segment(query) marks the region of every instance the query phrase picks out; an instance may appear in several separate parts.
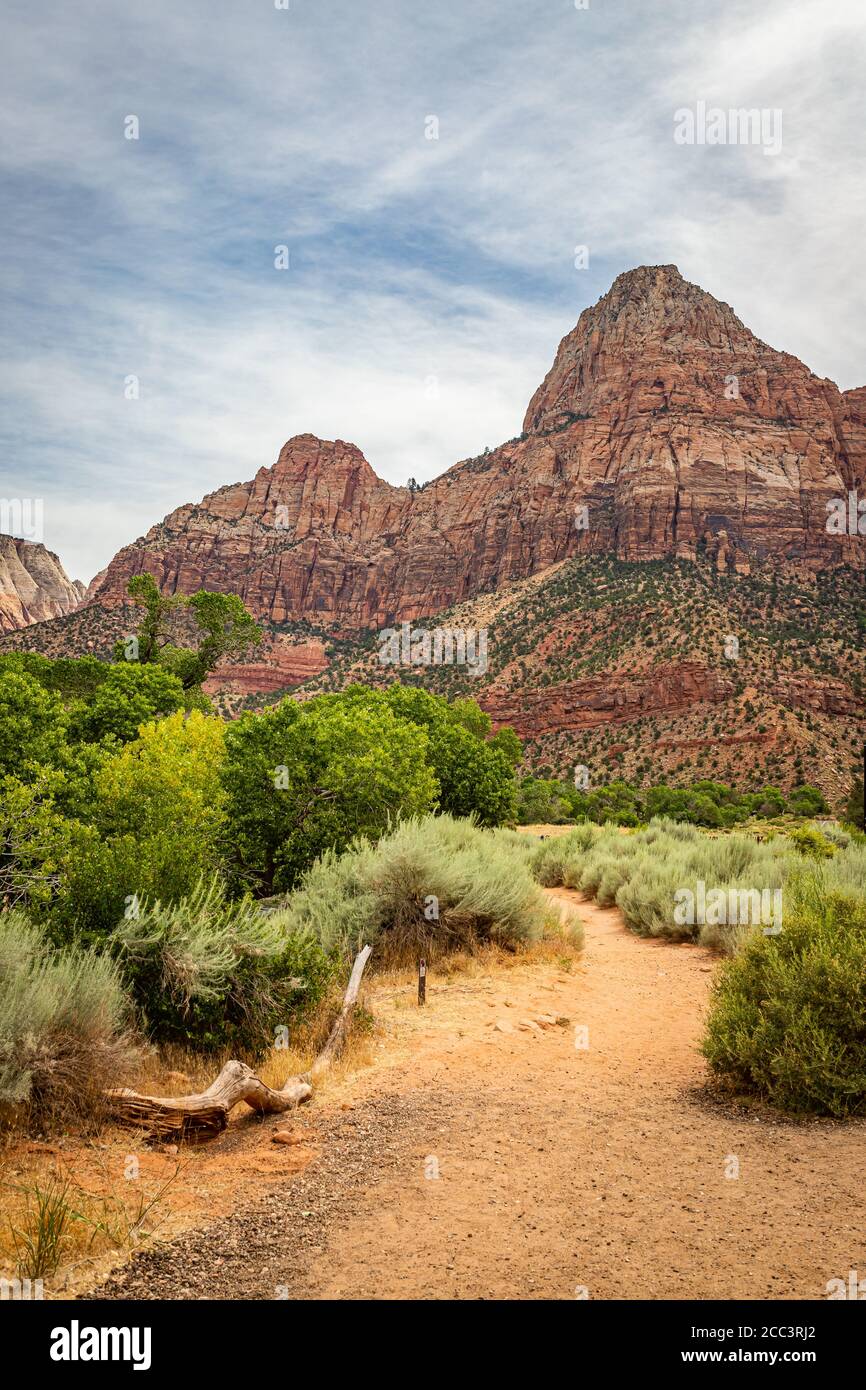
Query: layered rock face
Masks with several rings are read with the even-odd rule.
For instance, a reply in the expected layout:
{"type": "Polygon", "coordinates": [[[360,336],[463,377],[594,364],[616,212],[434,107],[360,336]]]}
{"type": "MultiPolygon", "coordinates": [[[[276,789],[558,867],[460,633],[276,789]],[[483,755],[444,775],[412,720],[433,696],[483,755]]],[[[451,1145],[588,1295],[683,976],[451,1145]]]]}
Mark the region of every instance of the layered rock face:
{"type": "Polygon", "coordinates": [[[496,728],[509,724],[522,736],[536,736],[551,731],[575,731],[610,723],[628,722],[647,714],[660,713],[673,714],[699,703],[714,704],[728,699],[733,692],[733,683],[720,674],[696,662],[685,662],[664,667],[644,677],[636,676],[612,680],[607,676],[560,683],[555,686],[505,695],[493,685],[479,697],[479,703],[491,716],[496,728]]]}
{"type": "Polygon", "coordinates": [[[78,607],[86,590],[80,582],[69,579],[55,554],[49,551],[40,543],[30,542],[0,533],[0,632],[11,632],[37,622],[66,615],[78,607]]]}
{"type": "Polygon", "coordinates": [[[263,650],[258,648],[255,659],[218,666],[204,683],[203,688],[208,695],[224,692],[232,694],[269,693],[300,685],[328,668],[328,660],[323,642],[315,641],[293,643],[279,638],[274,641],[266,640],[263,650]]]}
{"type": "Polygon", "coordinates": [[[239,594],[255,617],[281,623],[305,619],[352,631],[374,621],[386,597],[399,587],[397,545],[413,506],[410,492],[379,480],[360,451],[351,443],[322,441],[311,435],[300,435],[286,443],[273,467],[261,469],[251,482],[222,488],[196,505],[186,505],[173,512],[138,542],[123,549],[89,587],[88,600],[108,604],[120,602],[130,575],[148,569],[166,593],[191,593],[202,587],[239,594]]]}
{"type": "Polygon", "coordinates": [[[308,619],[338,634],[430,615],[479,592],[531,574],[572,555],[608,552],[627,560],[712,557],[720,570],[747,572],[753,564],[772,558],[809,570],[863,559],[864,538],[827,532],[827,503],[854,490],[866,495],[866,388],[846,393],[755,338],[728,307],[684,280],[673,265],[625,272],[561,343],[553,366],[528,407],[522,436],[475,460],[464,460],[414,494],[380,480],[355,445],[302,434],[286,443],[273,467],[175,511],[141,540],[121,551],[88,590],[88,600],[111,606],[121,601],[130,575],[148,569],[166,592],[190,592],[202,586],[239,593],[255,616],[279,623],[308,619]]]}
{"type": "Polygon", "coordinates": [[[610,291],[561,343],[553,367],[529,405],[523,430],[535,434],[566,425],[577,416],[587,417],[569,438],[569,466],[588,479],[602,515],[606,496],[610,500],[612,546],[621,558],[694,557],[702,544],[717,556],[720,568],[748,568],[751,562],[775,556],[811,568],[863,557],[862,542],[852,536],[832,537],[827,533],[827,503],[865,485],[866,470],[866,390],[841,393],[832,381],[817,379],[796,357],[773,350],[749,332],[728,306],[683,280],[675,266],[643,267],[618,277],[610,291]]]}

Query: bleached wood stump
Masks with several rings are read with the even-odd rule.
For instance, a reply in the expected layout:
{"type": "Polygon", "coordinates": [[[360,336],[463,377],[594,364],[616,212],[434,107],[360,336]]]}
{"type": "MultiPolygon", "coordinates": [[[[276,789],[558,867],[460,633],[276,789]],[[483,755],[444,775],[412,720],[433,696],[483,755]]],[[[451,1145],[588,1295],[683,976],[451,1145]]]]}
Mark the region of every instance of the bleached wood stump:
{"type": "Polygon", "coordinates": [[[149,1129],[162,1137],[183,1135],[194,1132],[201,1137],[219,1133],[226,1128],[230,1110],[241,1101],[260,1113],[278,1113],[294,1108],[308,1099],[312,1093],[312,1085],[297,1078],[289,1078],[282,1090],[276,1091],[265,1085],[245,1063],[230,1059],[215,1080],[203,1093],[178,1097],[149,1097],[125,1087],[107,1092],[108,1109],[116,1120],[149,1129]]]}
{"type": "Polygon", "coordinates": [[[228,1061],[214,1082],[203,1093],[176,1097],[150,1097],[124,1087],[106,1092],[107,1107],[114,1120],[145,1129],[161,1137],[195,1136],[206,1139],[226,1129],[230,1112],[240,1101],[261,1114],[286,1112],[309,1100],[313,1090],[313,1082],[329,1068],[344,1042],[353,1009],[357,1001],[362,975],[372,948],[367,945],[355,959],[341,1009],[325,1044],[307,1074],[287,1079],[280,1091],[268,1087],[248,1065],[236,1060],[228,1061]]]}

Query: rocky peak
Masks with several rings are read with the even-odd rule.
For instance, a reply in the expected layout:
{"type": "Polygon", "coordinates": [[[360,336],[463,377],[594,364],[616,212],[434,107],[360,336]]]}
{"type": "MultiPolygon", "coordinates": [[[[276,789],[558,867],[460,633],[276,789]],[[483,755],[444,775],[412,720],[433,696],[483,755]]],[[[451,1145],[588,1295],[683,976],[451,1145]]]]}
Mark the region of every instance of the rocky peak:
{"type": "Polygon", "coordinates": [[[11,632],[42,620],[64,616],[78,607],[86,591],[80,581],[70,581],[56,554],[47,550],[43,544],[24,540],[5,534],[0,534],[0,632],[11,632]]]}
{"type": "MultiPolygon", "coordinates": [[[[776,366],[794,364],[803,375],[812,376],[796,359],[775,352],[751,333],[729,306],[684,278],[675,265],[639,267],[619,275],[608,292],[581,314],[576,326],[561,342],[552,367],[530,403],[523,426],[525,432],[545,432],[568,415],[590,415],[612,403],[627,400],[631,388],[638,383],[650,408],[670,407],[672,391],[685,407],[698,391],[712,394],[720,411],[727,411],[725,391],[727,375],[749,376],[776,366]]],[[[752,391],[752,397],[760,401],[761,393],[752,391]]]]}
{"type": "Polygon", "coordinates": [[[688,346],[703,348],[753,345],[759,342],[738,318],[730,307],[683,277],[675,265],[638,267],[618,275],[609,290],[588,313],[601,333],[615,342],[631,342],[636,345],[654,342],[667,342],[672,349],[688,346]]]}
{"type": "Polygon", "coordinates": [[[129,576],[148,569],[168,594],[205,587],[239,593],[255,615],[281,624],[305,619],[337,634],[432,614],[575,555],[606,553],[628,560],[709,559],[723,572],[743,572],[767,559],[813,571],[832,564],[862,562],[863,538],[826,532],[827,502],[855,488],[866,492],[866,391],[841,393],[833,383],[819,380],[795,357],[773,350],[748,331],[730,307],[684,279],[674,265],[640,267],[622,275],[562,341],[550,371],[530,403],[522,438],[452,467],[415,496],[378,478],[357,445],[301,433],[286,441],[274,465],[261,468],[250,482],[233,484],[176,510],[142,540],[121,551],[89,590],[88,600],[109,606],[124,603],[129,576]]]}

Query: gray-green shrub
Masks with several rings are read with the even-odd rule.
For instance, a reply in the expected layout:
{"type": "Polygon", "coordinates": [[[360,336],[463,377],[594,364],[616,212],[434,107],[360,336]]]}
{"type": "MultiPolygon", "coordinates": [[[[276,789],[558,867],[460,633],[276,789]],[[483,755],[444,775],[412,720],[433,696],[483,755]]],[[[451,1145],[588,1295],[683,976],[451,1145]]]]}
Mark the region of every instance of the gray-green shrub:
{"type": "MultiPolygon", "coordinates": [[[[756,924],[680,922],[675,921],[676,892],[684,888],[696,894],[700,880],[708,891],[720,888],[725,894],[783,890],[790,874],[801,869],[804,861],[800,845],[784,834],[763,841],[742,832],[712,836],[690,825],[659,818],[642,830],[624,833],[616,827],[581,826],[575,831],[537,846],[529,860],[538,880],[545,886],[563,885],[586,893],[603,905],[618,905],[628,925],[639,934],[693,940],[731,953],[756,924]]],[[[822,861],[827,887],[866,897],[866,845],[850,843],[822,861]]]]}
{"type": "Polygon", "coordinates": [[[723,964],[714,992],[703,1050],[714,1073],[736,1092],[757,1095],[787,1111],[825,1113],[840,1117],[866,1114],[866,899],[860,894],[828,890],[825,865],[789,877],[784,929],[778,936],[751,933],[737,954],[723,964]]]}
{"type": "Polygon", "coordinates": [[[299,1017],[321,998],[335,969],[311,931],[298,928],[283,909],[264,913],[250,898],[229,902],[219,881],[200,881],[193,893],[175,904],[145,903],[116,927],[110,940],[153,1041],[179,1043],[197,1050],[230,1045],[257,1054],[273,1043],[275,1028],[299,1017]]]}
{"type": "MultiPolygon", "coordinates": [[[[596,826],[585,823],[564,835],[552,837],[543,841],[529,841],[532,847],[529,858],[530,866],[539,883],[546,887],[560,886],[566,882],[565,875],[570,865],[589,848],[602,833],[596,826]]],[[[524,840],[529,840],[529,836],[523,836],[524,840]]]]}
{"type": "Polygon", "coordinates": [[[376,944],[376,959],[393,961],[440,956],[448,951],[488,940],[510,947],[542,936],[547,905],[527,866],[525,854],[500,833],[480,829],[470,821],[441,815],[406,820],[374,845],[362,838],[341,855],[328,852],[306,873],[299,889],[287,900],[285,920],[289,931],[314,933],[325,950],[351,956],[365,943],[376,944]]]}
{"type": "Polygon", "coordinates": [[[47,1123],[73,1114],[85,1119],[100,1112],[103,1089],[119,1082],[135,1058],[129,1030],[131,1008],[117,965],[109,957],[73,946],[60,950],[52,947],[43,931],[18,910],[0,914],[0,1103],[11,1106],[27,1105],[34,1123],[47,1123]]]}

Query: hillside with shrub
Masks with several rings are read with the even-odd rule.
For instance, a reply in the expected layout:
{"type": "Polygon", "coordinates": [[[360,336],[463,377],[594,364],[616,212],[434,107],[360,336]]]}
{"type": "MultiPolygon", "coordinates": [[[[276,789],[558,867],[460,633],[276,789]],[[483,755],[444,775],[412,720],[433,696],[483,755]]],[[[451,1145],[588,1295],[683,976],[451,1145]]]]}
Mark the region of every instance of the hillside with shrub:
{"type": "MultiPolygon", "coordinates": [[[[399,668],[400,679],[450,696],[471,695],[498,720],[512,724],[524,740],[523,771],[545,779],[572,781],[576,765],[585,767],[593,787],[621,778],[633,783],[684,785],[703,778],[730,783],[749,791],[768,783],[788,791],[801,784],[815,784],[835,809],[860,766],[866,731],[866,579],[853,569],[825,571],[808,582],[779,568],[732,576],[706,564],[632,563],[603,557],[569,560],[529,579],[412,625],[419,631],[452,628],[487,631],[487,669],[480,674],[456,663],[399,668]]],[[[301,692],[336,689],[352,679],[384,685],[395,673],[380,664],[374,633],[352,648],[334,652],[330,669],[302,685],[301,692]]],[[[270,697],[247,697],[252,705],[270,697]]]]}
{"type": "MultiPolygon", "coordinates": [[[[818,786],[835,809],[847,788],[866,739],[866,581],[861,571],[845,567],[820,571],[809,580],[780,565],[732,575],[707,562],[627,561],[604,556],[569,559],[414,623],[413,630],[458,629],[487,632],[487,669],[481,674],[459,664],[382,667],[376,628],[360,633],[336,632],[310,619],[280,623],[262,619],[261,649],[275,664],[262,692],[242,690],[246,658],[226,649],[207,685],[223,714],[259,709],[293,691],[300,699],[358,683],[385,687],[395,679],[451,697],[474,697],[498,724],[513,724],[524,741],[523,771],[545,779],[570,780],[576,765],[586,766],[594,787],[618,777],[637,783],[667,781],[679,785],[701,778],[733,783],[748,790],[770,783],[788,791],[802,783],[818,786]],[[309,677],[292,654],[315,642],[326,669],[309,677]],[[606,698],[620,691],[625,702],[606,698]]],[[[87,652],[107,659],[122,636],[135,630],[136,608],[128,602],[109,609],[94,605],[0,639],[0,650],[22,649],[56,658],[87,652]]],[[[195,614],[180,607],[164,615],[177,643],[193,641],[195,614]]]]}

